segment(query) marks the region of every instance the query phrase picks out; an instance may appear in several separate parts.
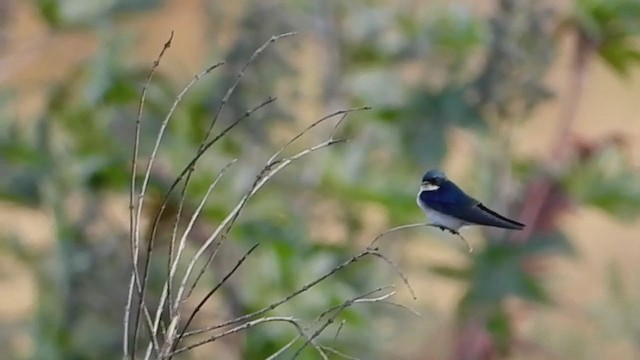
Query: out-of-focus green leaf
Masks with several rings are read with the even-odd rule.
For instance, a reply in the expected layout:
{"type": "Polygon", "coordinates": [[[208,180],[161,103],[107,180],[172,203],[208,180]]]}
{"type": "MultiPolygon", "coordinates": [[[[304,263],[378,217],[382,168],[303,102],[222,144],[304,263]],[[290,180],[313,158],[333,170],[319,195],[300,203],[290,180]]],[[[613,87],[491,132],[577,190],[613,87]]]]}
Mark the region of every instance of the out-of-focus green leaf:
{"type": "Polygon", "coordinates": [[[575,23],[581,33],[586,37],[586,41],[594,45],[597,52],[607,65],[621,75],[628,75],[631,64],[640,62],[640,54],[637,43],[634,39],[640,32],[640,3],[636,0],[577,0],[575,14],[575,23]]]}
{"type": "Polygon", "coordinates": [[[640,214],[640,177],[637,172],[633,170],[633,165],[629,163],[623,154],[616,147],[608,147],[601,150],[585,163],[578,165],[566,175],[563,181],[568,191],[577,199],[583,203],[600,209],[619,218],[629,220],[640,214]]]}
{"type": "Polygon", "coordinates": [[[491,334],[500,352],[504,356],[508,354],[513,336],[511,326],[512,328],[511,319],[504,309],[496,308],[492,313],[487,321],[487,328],[491,334]]]}
{"type": "Polygon", "coordinates": [[[402,191],[398,190],[378,188],[371,188],[357,185],[353,185],[342,183],[330,178],[326,178],[323,182],[320,191],[328,195],[336,196],[346,202],[370,202],[380,204],[386,208],[390,216],[390,220],[394,222],[399,222],[405,219],[413,217],[420,212],[415,203],[415,195],[413,189],[410,193],[405,187],[402,191]]]}
{"type": "MultiPolygon", "coordinates": [[[[10,255],[16,259],[29,266],[35,266],[38,264],[36,262],[41,259],[40,255],[35,251],[24,244],[17,236],[11,235],[4,235],[0,233],[0,253],[4,253],[10,255]]],[[[3,275],[0,271],[0,277],[3,275]]]]}
{"type": "Polygon", "coordinates": [[[40,13],[43,18],[50,26],[55,27],[59,26],[61,22],[61,18],[59,0],[37,0],[36,2],[38,9],[40,13]]]}
{"type": "Polygon", "coordinates": [[[423,90],[417,91],[398,117],[397,125],[401,127],[401,137],[410,155],[424,167],[434,167],[435,164],[439,164],[447,150],[447,130],[452,126],[464,126],[481,130],[486,129],[486,125],[480,113],[472,106],[467,101],[465,88],[446,88],[439,91],[423,90]]]}
{"type": "Polygon", "coordinates": [[[510,244],[491,243],[482,252],[475,257],[471,270],[471,283],[469,292],[466,296],[466,306],[477,306],[483,304],[497,304],[511,296],[538,303],[549,303],[549,297],[536,277],[525,270],[523,263],[528,257],[535,255],[529,253],[523,248],[510,244]]]}
{"type": "Polygon", "coordinates": [[[55,28],[59,28],[81,26],[95,26],[100,24],[106,20],[111,16],[119,13],[146,10],[151,9],[161,3],[161,0],[37,0],[38,9],[41,15],[49,25],[55,28]]]}
{"type": "Polygon", "coordinates": [[[640,52],[632,47],[631,43],[621,42],[617,43],[608,43],[600,47],[598,54],[599,54],[606,63],[621,75],[628,75],[633,62],[640,63],[640,52]]]}
{"type": "Polygon", "coordinates": [[[523,247],[523,252],[527,254],[539,256],[545,255],[550,256],[556,255],[567,256],[575,255],[575,249],[565,234],[559,231],[553,231],[555,232],[543,233],[535,233],[527,242],[523,247]]]}
{"type": "MultiPolygon", "coordinates": [[[[468,59],[478,46],[482,45],[488,37],[488,30],[484,21],[473,16],[470,10],[459,6],[447,10],[440,13],[427,25],[426,32],[426,39],[431,45],[431,51],[440,56],[447,56],[453,61],[464,63],[468,59]]],[[[454,69],[458,70],[461,68],[457,67],[454,69]]]]}

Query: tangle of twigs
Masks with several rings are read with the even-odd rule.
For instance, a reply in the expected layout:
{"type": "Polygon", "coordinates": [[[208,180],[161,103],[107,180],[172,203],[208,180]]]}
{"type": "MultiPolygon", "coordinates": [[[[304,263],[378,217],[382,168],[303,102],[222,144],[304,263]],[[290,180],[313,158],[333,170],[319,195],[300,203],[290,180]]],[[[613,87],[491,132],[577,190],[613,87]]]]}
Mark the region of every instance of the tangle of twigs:
{"type": "MultiPolygon", "coordinates": [[[[380,259],[396,271],[415,300],[416,295],[407,278],[397,264],[379,251],[375,244],[382,235],[414,225],[395,228],[381,234],[373,240],[370,246],[291,293],[263,308],[201,329],[191,330],[189,328],[204,305],[234,274],[259,246],[254,244],[217,283],[207,291],[194,308],[185,306],[186,299],[193,294],[209,264],[215,261],[219,250],[227,238],[236,221],[253,196],[275,176],[294,162],[304,158],[319,150],[343,143],[349,139],[335,137],[338,128],[350,113],[370,109],[366,107],[339,110],[322,117],[295,135],[270,157],[239,201],[187,259],[185,252],[189,235],[209,198],[228,168],[235,163],[235,158],[221,169],[192,213],[182,235],[178,233],[180,219],[186,199],[186,190],[199,159],[219,140],[230,133],[238,124],[277,99],[271,96],[248,111],[214,136],[213,130],[222,110],[233,94],[245,73],[267,48],[276,41],[295,34],[289,33],[273,36],[253,53],[238,73],[235,81],[227,90],[196,152],[175,178],[164,195],[158,211],[152,218],[148,242],[141,252],[141,232],[143,208],[153,167],[168,123],[182,99],[196,82],[224,63],[220,62],[208,67],[192,79],[175,98],[159,129],[139,187],[136,182],[139,158],[139,143],[142,126],[141,122],[147,90],[154,74],[173,38],[173,32],[154,62],[143,88],[136,123],[132,165],[130,196],[130,240],[132,263],[132,271],[124,317],[123,354],[125,359],[135,359],[140,340],[141,320],[149,338],[143,358],[171,359],[175,355],[262,324],[279,322],[289,324],[296,329],[297,336],[268,358],[274,359],[282,355],[300,341],[301,344],[293,354],[295,360],[306,347],[312,347],[322,359],[328,359],[326,352],[349,358],[354,358],[318,342],[318,337],[332,325],[343,310],[357,304],[381,303],[396,306],[417,314],[414,310],[389,300],[396,292],[388,287],[381,287],[321,312],[313,322],[304,324],[294,316],[268,316],[269,312],[279,307],[365,257],[380,259]],[[149,268],[159,223],[171,195],[181,185],[178,209],[173,222],[164,283],[153,315],[147,307],[149,268]],[[301,137],[319,125],[338,118],[328,139],[291,155],[284,155],[287,149],[301,137]],[[182,344],[190,336],[214,332],[202,341],[182,344]],[[178,264],[186,265],[186,270],[178,277],[178,264]],[[204,265],[201,260],[205,253],[209,254],[204,265]],[[141,267],[140,258],[144,259],[141,267]]],[[[336,331],[336,337],[342,328],[343,322],[336,331]]]]}

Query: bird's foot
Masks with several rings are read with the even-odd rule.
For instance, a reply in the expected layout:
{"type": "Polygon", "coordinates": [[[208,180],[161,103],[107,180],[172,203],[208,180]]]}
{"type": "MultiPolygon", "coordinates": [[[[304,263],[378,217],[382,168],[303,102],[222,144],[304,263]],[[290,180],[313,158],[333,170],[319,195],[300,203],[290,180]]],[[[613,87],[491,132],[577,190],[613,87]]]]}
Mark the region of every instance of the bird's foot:
{"type": "Polygon", "coordinates": [[[460,233],[459,232],[455,230],[444,226],[438,225],[436,225],[440,230],[444,232],[444,231],[448,231],[450,233],[454,235],[460,235],[460,233]]]}
{"type": "Polygon", "coordinates": [[[450,228],[445,226],[434,224],[429,224],[429,226],[434,226],[438,228],[442,231],[447,231],[453,235],[455,235],[459,237],[467,246],[468,251],[469,253],[473,252],[473,248],[467,240],[461,235],[459,231],[450,228]]]}

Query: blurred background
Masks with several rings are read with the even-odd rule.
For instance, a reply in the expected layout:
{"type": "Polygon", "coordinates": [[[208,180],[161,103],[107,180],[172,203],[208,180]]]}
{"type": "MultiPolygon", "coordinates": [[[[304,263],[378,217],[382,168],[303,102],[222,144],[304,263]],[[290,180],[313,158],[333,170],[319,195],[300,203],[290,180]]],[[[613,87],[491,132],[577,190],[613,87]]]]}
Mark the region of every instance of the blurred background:
{"type": "MultiPolygon", "coordinates": [[[[374,109],[350,115],[340,131],[354,140],[314,154],[280,174],[248,205],[226,242],[223,260],[212,263],[204,279],[211,285],[252,244],[261,244],[221,293],[209,302],[193,327],[199,327],[266,306],[359,252],[377,234],[393,226],[425,221],[414,200],[421,176],[429,168],[438,167],[485,204],[528,225],[520,234],[471,228],[463,233],[476,250],[469,255],[459,239],[428,227],[391,234],[381,244],[381,251],[401,265],[416,291],[417,301],[400,285],[395,300],[421,312],[421,317],[379,303],[348,308],[338,319],[343,325],[335,341],[333,329],[320,339],[346,354],[363,359],[640,359],[640,221],[640,122],[640,41],[640,0],[527,1],[523,0],[322,0],[224,1],[202,0],[0,0],[0,345],[3,359],[114,359],[122,357],[122,318],[129,272],[128,182],[134,123],[142,85],[153,61],[173,29],[174,39],[149,90],[142,132],[141,153],[148,155],[158,127],[176,95],[192,77],[210,64],[226,59],[227,64],[196,84],[175,113],[152,175],[148,214],[153,214],[162,194],[196,149],[224,93],[252,52],[273,35],[296,30],[300,34],[274,43],[250,69],[220,118],[220,128],[272,95],[279,101],[255,114],[216,145],[197,170],[188,194],[187,213],[196,206],[210,181],[230,158],[240,158],[212,197],[189,240],[197,246],[242,196],[264,163],[265,155],[279,148],[289,136],[324,115],[343,108],[368,105],[374,109]]],[[[377,287],[400,282],[393,269],[369,259],[347,269],[272,313],[313,319],[321,310],[377,287]]],[[[288,326],[266,325],[192,351],[181,358],[265,359],[296,335],[288,326]]],[[[152,266],[151,292],[159,292],[166,259],[166,245],[161,242],[152,266]]],[[[332,126],[303,137],[303,145],[324,140],[332,126]]],[[[301,358],[317,358],[310,349],[301,358]]]]}

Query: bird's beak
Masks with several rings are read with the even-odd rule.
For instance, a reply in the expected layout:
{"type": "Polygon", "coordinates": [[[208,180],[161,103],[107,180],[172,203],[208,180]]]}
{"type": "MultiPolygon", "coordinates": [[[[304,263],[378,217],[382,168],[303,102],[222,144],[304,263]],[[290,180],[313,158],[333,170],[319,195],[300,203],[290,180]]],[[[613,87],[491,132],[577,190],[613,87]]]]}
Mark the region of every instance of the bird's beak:
{"type": "Polygon", "coordinates": [[[421,191],[434,191],[439,189],[439,186],[428,182],[427,181],[423,181],[421,185],[421,191]]]}

